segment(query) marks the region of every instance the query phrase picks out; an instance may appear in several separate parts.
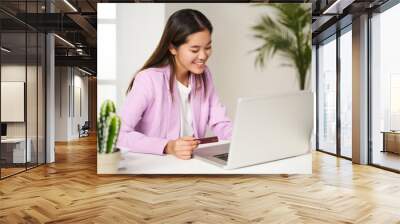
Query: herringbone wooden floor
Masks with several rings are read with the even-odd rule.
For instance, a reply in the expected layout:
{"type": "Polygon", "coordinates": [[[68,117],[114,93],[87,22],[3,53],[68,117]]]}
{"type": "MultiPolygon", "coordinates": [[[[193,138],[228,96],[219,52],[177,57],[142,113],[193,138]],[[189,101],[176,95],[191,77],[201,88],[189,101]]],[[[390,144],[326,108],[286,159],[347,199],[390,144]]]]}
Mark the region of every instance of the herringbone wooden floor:
{"type": "Polygon", "coordinates": [[[56,163],[40,167],[4,180],[0,181],[0,223],[124,223],[277,223],[400,223],[400,175],[372,167],[355,165],[348,161],[318,152],[313,154],[313,175],[265,175],[209,176],[205,175],[171,176],[100,176],[96,175],[96,144],[94,136],[79,141],[56,145],[56,163]]]}

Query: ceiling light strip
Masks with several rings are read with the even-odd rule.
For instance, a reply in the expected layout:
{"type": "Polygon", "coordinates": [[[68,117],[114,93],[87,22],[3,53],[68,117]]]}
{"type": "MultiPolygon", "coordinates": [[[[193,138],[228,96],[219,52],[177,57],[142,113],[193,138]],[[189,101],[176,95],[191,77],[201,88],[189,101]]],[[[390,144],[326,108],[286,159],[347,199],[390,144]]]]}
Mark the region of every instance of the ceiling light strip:
{"type": "Polygon", "coordinates": [[[75,45],[74,45],[70,42],[60,36],[56,34],[53,35],[68,45],[74,48],[76,48],[75,45]]]}
{"type": "Polygon", "coordinates": [[[331,4],[322,14],[324,15],[333,14],[342,14],[344,9],[346,8],[354,2],[356,0],[337,0],[331,4]]]}
{"type": "Polygon", "coordinates": [[[77,66],[78,70],[80,70],[82,72],[91,76],[92,74],[87,71],[82,69],[78,67],[77,66]]]}
{"type": "Polygon", "coordinates": [[[12,51],[6,48],[2,47],[1,47],[1,50],[5,52],[10,53],[12,51]]]}
{"type": "Polygon", "coordinates": [[[68,0],[64,0],[64,1],[73,11],[78,12],[78,11],[68,0]]]}

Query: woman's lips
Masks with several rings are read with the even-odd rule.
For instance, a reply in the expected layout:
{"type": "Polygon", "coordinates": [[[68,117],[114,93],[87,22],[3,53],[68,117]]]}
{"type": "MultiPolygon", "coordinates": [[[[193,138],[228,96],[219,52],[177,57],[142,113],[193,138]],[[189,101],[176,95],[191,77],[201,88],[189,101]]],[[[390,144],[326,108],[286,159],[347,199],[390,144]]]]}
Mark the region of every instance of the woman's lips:
{"type": "Polygon", "coordinates": [[[194,64],[198,67],[203,68],[205,64],[204,62],[196,62],[192,63],[194,64]]]}

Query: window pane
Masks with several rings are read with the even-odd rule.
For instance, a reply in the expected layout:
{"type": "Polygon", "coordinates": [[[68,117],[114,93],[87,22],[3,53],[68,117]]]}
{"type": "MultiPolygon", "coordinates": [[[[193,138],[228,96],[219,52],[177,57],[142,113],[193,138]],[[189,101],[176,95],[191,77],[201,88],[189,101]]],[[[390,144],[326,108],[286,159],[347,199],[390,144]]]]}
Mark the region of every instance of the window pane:
{"type": "Polygon", "coordinates": [[[116,24],[98,24],[98,38],[97,42],[106,44],[99,44],[98,47],[98,77],[97,75],[98,80],[116,80],[116,24]]]}
{"type": "Polygon", "coordinates": [[[37,109],[38,101],[38,96],[37,92],[38,90],[37,86],[38,76],[38,69],[37,65],[38,61],[38,48],[37,50],[38,42],[38,36],[36,32],[27,32],[27,44],[28,51],[27,60],[27,79],[26,81],[27,97],[26,101],[27,105],[27,140],[28,146],[27,148],[30,153],[28,153],[29,157],[27,161],[27,167],[30,168],[36,166],[38,161],[37,160],[38,156],[37,151],[38,146],[37,135],[38,130],[37,119],[38,113],[37,115],[38,107],[37,109]]]}
{"type": "Polygon", "coordinates": [[[400,21],[400,5],[397,5],[382,13],[374,15],[371,21],[372,25],[372,75],[371,79],[372,91],[371,95],[372,111],[371,110],[372,120],[372,163],[393,169],[400,170],[400,132],[394,133],[390,131],[400,131],[400,115],[399,111],[400,93],[400,66],[399,59],[400,45],[397,43],[400,38],[400,33],[392,27],[398,27],[398,21],[400,21]]]}
{"type": "Polygon", "coordinates": [[[318,135],[319,135],[318,143],[319,149],[327,152],[336,153],[336,42],[334,38],[333,40],[329,42],[319,46],[318,50],[319,58],[319,77],[318,86],[319,92],[318,96],[319,114],[318,127],[319,131],[318,135]]]}
{"type": "Polygon", "coordinates": [[[45,125],[45,110],[46,112],[45,103],[45,81],[46,83],[45,74],[45,67],[46,63],[45,61],[46,57],[45,46],[45,34],[39,32],[38,49],[38,80],[37,78],[38,84],[38,160],[38,164],[42,164],[45,163],[45,125]]]}
{"type": "Polygon", "coordinates": [[[391,74],[390,87],[391,90],[390,95],[390,129],[393,130],[400,130],[400,119],[399,121],[400,113],[400,74],[391,74]]]}
{"type": "Polygon", "coordinates": [[[340,107],[341,115],[340,113],[341,127],[341,155],[351,158],[352,156],[352,35],[351,30],[343,34],[340,38],[340,69],[341,67],[340,76],[340,107]]]}
{"type": "Polygon", "coordinates": [[[101,103],[105,101],[106,100],[111,100],[115,103],[117,99],[116,98],[117,92],[116,86],[111,84],[98,84],[97,91],[98,89],[97,96],[97,100],[98,104],[97,105],[97,111],[100,111],[101,103]]]}
{"type": "Polygon", "coordinates": [[[26,158],[30,163],[30,141],[28,141],[28,152],[26,149],[26,121],[24,115],[25,111],[25,98],[27,66],[26,63],[26,32],[17,32],[13,33],[2,33],[1,38],[1,47],[8,50],[1,50],[1,104],[0,109],[2,114],[1,119],[2,126],[5,126],[6,131],[2,134],[3,138],[0,145],[1,155],[0,162],[2,178],[25,170],[25,166],[26,158]]]}

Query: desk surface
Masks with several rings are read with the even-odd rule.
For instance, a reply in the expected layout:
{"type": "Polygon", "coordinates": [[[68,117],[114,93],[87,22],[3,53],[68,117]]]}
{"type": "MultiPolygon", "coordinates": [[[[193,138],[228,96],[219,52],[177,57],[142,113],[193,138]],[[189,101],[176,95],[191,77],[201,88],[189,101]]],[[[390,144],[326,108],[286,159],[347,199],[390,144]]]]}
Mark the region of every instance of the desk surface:
{"type": "MultiPolygon", "coordinates": [[[[24,142],[25,140],[25,138],[13,138],[9,137],[11,138],[1,139],[1,143],[17,143],[24,142]]],[[[26,139],[29,141],[30,139],[31,138],[26,139]]]]}
{"type": "Polygon", "coordinates": [[[128,152],[126,149],[121,149],[122,157],[117,174],[312,174],[312,155],[311,153],[304,155],[281,160],[232,170],[226,170],[195,158],[188,160],[181,160],[171,155],[166,155],[162,156],[158,155],[145,154],[128,152]]]}
{"type": "Polygon", "coordinates": [[[400,134],[400,131],[381,131],[381,133],[387,134],[385,133],[390,134],[400,134]]]}

